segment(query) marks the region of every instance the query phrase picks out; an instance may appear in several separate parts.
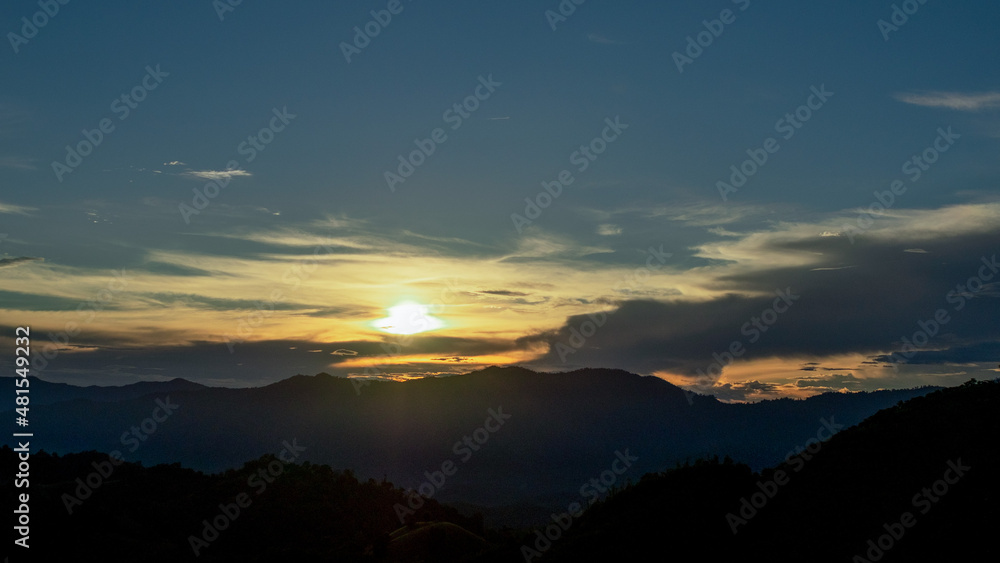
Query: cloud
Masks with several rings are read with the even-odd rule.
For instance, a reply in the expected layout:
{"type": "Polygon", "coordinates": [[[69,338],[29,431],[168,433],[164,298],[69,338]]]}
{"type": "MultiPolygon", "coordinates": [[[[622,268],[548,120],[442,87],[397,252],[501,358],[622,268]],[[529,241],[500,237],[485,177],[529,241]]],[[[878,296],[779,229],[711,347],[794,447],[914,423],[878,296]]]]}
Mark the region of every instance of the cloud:
{"type": "MultiPolygon", "coordinates": [[[[92,326],[127,342],[175,344],[230,335],[264,302],[266,320],[252,335],[253,339],[287,338],[304,341],[302,349],[353,350],[358,357],[314,353],[324,359],[315,372],[333,365],[356,372],[387,352],[369,341],[382,338],[367,323],[402,297],[440,305],[442,317],[452,323],[438,334],[475,339],[467,346],[457,341],[414,339],[394,365],[397,372],[459,368],[453,363],[434,366],[435,358],[465,358],[494,363],[530,362],[539,355],[545,369],[611,365],[642,373],[669,370],[668,376],[697,372],[738,338],[748,348],[723,381],[754,379],[781,384],[785,393],[812,391],[793,387],[796,379],[828,371],[798,372],[802,360],[821,359],[823,364],[857,367],[860,361],[891,351],[938,307],[949,307],[943,295],[978,270],[980,256],[996,252],[1000,226],[1000,204],[981,204],[934,209],[899,209],[877,217],[872,228],[855,238],[819,236],[858,218],[855,210],[793,223],[758,216],[735,227],[729,237],[710,237],[703,228],[679,224],[697,237],[662,249],[685,253],[654,271],[642,269],[661,235],[629,217],[600,217],[580,225],[580,237],[549,235],[545,229],[498,241],[412,235],[402,228],[347,218],[308,219],[303,223],[214,222],[168,242],[140,238],[111,256],[94,252],[81,241],[52,239],[69,247],[57,263],[4,270],[24,292],[73,297],[60,315],[33,315],[40,329],[56,330],[76,315],[78,301],[98,295],[108,282],[108,270],[124,268],[137,275],[115,308],[105,310],[92,326]],[[741,328],[773,305],[775,289],[788,287],[802,298],[752,344],[741,328]],[[589,312],[612,311],[606,324],[563,362],[552,346],[568,342],[589,312]],[[792,365],[789,373],[740,372],[743,367],[771,357],[792,365]],[[598,237],[596,227],[604,223],[630,226],[621,237],[598,237]],[[288,272],[298,272],[304,282],[293,287],[282,280],[288,272]],[[325,280],[351,280],[352,292],[325,280]],[[830,356],[840,352],[856,356],[842,362],[830,356]],[[274,289],[285,293],[270,306],[274,289]],[[902,252],[921,247],[927,254],[902,252]]],[[[931,344],[943,348],[967,345],[971,338],[988,339],[998,331],[988,315],[1000,312],[984,288],[931,344]]],[[[236,346],[246,373],[262,374],[274,362],[256,363],[248,342],[236,346]]],[[[859,369],[856,373],[874,386],[878,374],[859,369]]],[[[707,208],[694,208],[695,221],[708,220],[707,208]]],[[[13,309],[22,309],[23,296],[10,296],[13,309]]],[[[117,216],[128,216],[120,208],[101,209],[117,216]]],[[[216,351],[228,355],[224,344],[215,343],[216,351]]],[[[44,254],[19,248],[18,254],[44,254]]]]}
{"type": "Polygon", "coordinates": [[[12,267],[25,262],[36,261],[44,261],[44,259],[39,257],[18,257],[14,258],[4,258],[0,259],[0,267],[12,267]]]}
{"type": "Polygon", "coordinates": [[[852,268],[857,267],[853,265],[848,266],[828,267],[823,267],[813,268],[809,271],[831,271],[852,268]]]}
{"type": "MultiPolygon", "coordinates": [[[[963,346],[958,346],[940,350],[929,350],[916,352],[906,363],[915,365],[944,364],[1000,363],[1000,339],[992,341],[979,342],[963,346]]],[[[888,356],[880,356],[873,359],[877,361],[889,362],[893,360],[888,356]]]]}
{"type": "MultiPolygon", "coordinates": [[[[15,291],[0,290],[0,309],[36,312],[76,311],[81,304],[87,300],[66,296],[27,293],[15,291]]],[[[114,305],[109,305],[109,310],[114,305]]]]}
{"type": "Polygon", "coordinates": [[[226,179],[236,177],[248,177],[253,175],[249,172],[244,170],[234,169],[236,170],[213,170],[187,171],[183,173],[184,176],[209,180],[213,180],[226,179]]]}
{"type": "Polygon", "coordinates": [[[11,204],[6,204],[0,201],[0,213],[13,214],[26,215],[30,215],[30,213],[37,210],[37,208],[22,206],[11,204]]]}
{"type": "Polygon", "coordinates": [[[174,264],[154,261],[150,261],[139,267],[133,267],[134,270],[139,270],[155,274],[166,276],[210,276],[217,275],[223,278],[224,274],[203,269],[190,267],[180,264],[174,264]]]}
{"type": "Polygon", "coordinates": [[[973,112],[1000,107],[1000,92],[967,93],[934,91],[921,93],[899,93],[895,95],[896,99],[904,103],[926,107],[934,107],[945,108],[960,111],[966,111],[973,112]]]}
{"type": "Polygon", "coordinates": [[[158,307],[194,309],[202,309],[216,311],[293,311],[311,308],[307,305],[285,302],[263,302],[259,300],[210,297],[203,295],[168,292],[149,292],[135,294],[145,301],[145,306],[151,309],[158,307]]]}
{"type": "Polygon", "coordinates": [[[857,378],[852,374],[831,374],[829,375],[802,378],[796,381],[795,385],[800,388],[809,387],[819,387],[831,389],[838,389],[851,386],[856,386],[860,385],[864,382],[857,378]]]}
{"type": "Polygon", "coordinates": [[[948,298],[952,289],[983,272],[1000,280],[986,265],[997,253],[1000,236],[1000,205],[983,204],[928,210],[897,210],[895,216],[880,218],[872,230],[854,244],[843,237],[819,237],[823,224],[778,224],[768,230],[744,235],[738,239],[706,243],[696,248],[695,257],[715,259],[715,265],[689,269],[684,275],[698,278],[699,285],[715,291],[702,297],[665,300],[632,299],[594,306],[590,314],[571,315],[560,328],[524,337],[548,345],[548,353],[533,364],[537,367],[615,366],[646,375],[659,372],[690,376],[707,369],[737,341],[746,349],[739,362],[781,358],[829,357],[846,353],[870,357],[896,350],[919,329],[917,322],[932,318],[938,308],[950,313],[950,322],[930,344],[930,348],[958,348],[986,340],[1000,340],[1000,327],[994,320],[1000,316],[1000,288],[987,280],[979,291],[964,298],[965,306],[959,311],[948,298]],[[782,314],[767,313],[777,301],[776,289],[801,296],[782,314]],[[905,253],[916,241],[927,253],[905,253]],[[948,261],[936,260],[931,256],[948,256],[948,261]],[[770,314],[771,324],[759,325],[770,314]]]}
{"type": "Polygon", "coordinates": [[[778,386],[774,384],[762,382],[755,380],[736,383],[726,383],[715,386],[705,391],[710,394],[715,395],[717,399],[724,401],[739,401],[758,400],[772,397],[777,395],[779,390],[778,386]]]}
{"type": "Polygon", "coordinates": [[[557,260],[572,260],[594,254],[607,253],[613,252],[608,248],[582,245],[577,241],[568,236],[546,233],[540,230],[535,230],[530,235],[526,233],[517,239],[515,248],[507,255],[500,258],[501,262],[519,263],[534,262],[550,263],[557,260]]]}
{"type": "Polygon", "coordinates": [[[187,164],[183,162],[174,160],[176,161],[172,161],[163,163],[164,166],[183,166],[187,164]]]}
{"type": "Polygon", "coordinates": [[[16,156],[5,156],[0,158],[0,168],[5,168],[21,170],[34,170],[38,168],[33,164],[36,159],[16,156]]]}
{"type": "Polygon", "coordinates": [[[591,42],[600,44],[611,45],[618,44],[618,42],[610,39],[601,35],[594,33],[588,34],[588,40],[591,42]]]}
{"type": "Polygon", "coordinates": [[[740,233],[735,232],[727,230],[722,227],[714,227],[707,229],[707,233],[708,232],[717,236],[726,237],[741,237],[740,233]]]}
{"type": "MultiPolygon", "coordinates": [[[[69,345],[59,349],[60,361],[50,363],[43,373],[54,381],[83,379],[105,385],[109,365],[131,365],[138,373],[156,369],[157,375],[180,377],[204,383],[219,383],[220,373],[230,377],[225,385],[235,387],[261,385],[285,378],[294,373],[314,374],[321,372],[344,377],[364,373],[364,367],[344,367],[344,363],[372,359],[382,372],[395,377],[468,373],[470,363],[455,359],[468,359],[474,355],[511,349],[511,343],[435,337],[415,338],[405,351],[426,354],[428,358],[448,358],[440,363],[405,362],[407,366],[395,366],[380,342],[320,342],[309,340],[274,340],[241,342],[235,348],[235,356],[228,353],[224,341],[195,341],[182,345],[159,345],[133,340],[123,340],[119,335],[102,332],[91,327],[72,338],[69,345]],[[336,355],[317,353],[321,346],[336,347],[336,355]],[[234,360],[252,368],[233,371],[234,360]]],[[[40,351],[53,349],[56,345],[47,341],[38,343],[40,351]]],[[[13,334],[14,328],[0,323],[0,333],[13,334]]],[[[172,339],[173,334],[163,333],[164,340],[172,339]]]]}
{"type": "Polygon", "coordinates": [[[612,236],[621,235],[623,231],[622,227],[612,224],[602,224],[598,226],[597,233],[603,236],[612,236]]]}
{"type": "Polygon", "coordinates": [[[30,112],[19,107],[8,104],[0,101],[0,138],[16,138],[23,135],[23,131],[27,129],[27,124],[31,123],[32,117],[30,112]]]}
{"type": "Polygon", "coordinates": [[[717,201],[690,201],[658,206],[625,207],[615,210],[613,214],[628,214],[647,219],[662,218],[695,227],[717,228],[718,226],[743,222],[749,220],[755,221],[789,212],[791,208],[780,204],[758,205],[730,205],[717,201]]]}

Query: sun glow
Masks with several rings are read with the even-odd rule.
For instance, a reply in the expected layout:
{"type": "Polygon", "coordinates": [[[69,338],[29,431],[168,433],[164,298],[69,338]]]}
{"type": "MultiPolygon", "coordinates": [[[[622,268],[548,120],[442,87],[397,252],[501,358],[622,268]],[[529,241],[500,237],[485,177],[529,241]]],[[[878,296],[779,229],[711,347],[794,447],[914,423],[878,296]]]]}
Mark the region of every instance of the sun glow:
{"type": "Polygon", "coordinates": [[[427,306],[412,302],[403,302],[388,309],[389,316],[373,321],[372,325],[376,328],[387,333],[407,335],[420,333],[440,328],[445,325],[441,320],[431,315],[427,306]]]}

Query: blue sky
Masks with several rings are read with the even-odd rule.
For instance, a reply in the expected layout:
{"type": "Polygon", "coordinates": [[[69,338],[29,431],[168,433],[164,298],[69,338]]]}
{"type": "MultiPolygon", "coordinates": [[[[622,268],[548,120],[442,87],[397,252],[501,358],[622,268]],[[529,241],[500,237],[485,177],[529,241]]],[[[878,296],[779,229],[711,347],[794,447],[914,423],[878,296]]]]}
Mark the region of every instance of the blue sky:
{"type": "MultiPolygon", "coordinates": [[[[894,2],[583,2],[553,28],[545,11],[560,11],[560,2],[406,2],[370,43],[346,61],[342,45],[390,2],[244,2],[219,16],[212,2],[67,4],[42,19],[38,2],[7,2],[0,15],[7,42],[0,55],[5,81],[0,97],[0,283],[4,326],[33,325],[39,334],[64,330],[67,322],[89,320],[43,369],[52,379],[105,383],[180,376],[221,384],[248,385],[321,370],[348,376],[412,377],[461,371],[497,362],[560,370],[585,365],[620,367],[686,384],[740,335],[740,328],[776,289],[798,285],[849,312],[860,299],[873,305],[841,318],[836,346],[820,331],[781,335],[797,311],[803,327],[822,326],[834,311],[794,306],[710,387],[731,399],[801,394],[803,388],[830,390],[959,383],[996,365],[989,352],[999,336],[978,314],[958,317],[921,352],[939,354],[937,363],[872,368],[904,335],[971,275],[960,269],[996,252],[1000,93],[995,2],[926,2],[886,36],[878,20],[893,21],[894,2]],[[442,328],[417,335],[397,354],[385,355],[387,332],[370,324],[407,299],[442,317],[442,328]],[[384,176],[439,127],[448,136],[405,182],[390,190],[384,176]],[[575,180],[521,233],[511,219],[566,169],[575,180]],[[717,186],[772,136],[778,147],[739,190],[723,201],[717,186]],[[52,167],[106,118],[115,127],[73,171],[58,178],[52,167]],[[557,353],[579,317],[622,311],[570,355],[557,353]],[[809,101],[814,87],[834,93],[787,140],[776,129],[777,122],[809,101]],[[616,119],[627,126],[583,172],[570,159],[616,119]],[[847,232],[895,179],[906,187],[867,229],[847,232]],[[77,309],[107,288],[112,270],[131,272],[131,283],[85,318],[77,309]],[[498,84],[454,130],[444,113],[474,94],[481,79],[498,84]],[[273,123],[276,111],[290,117],[250,162],[240,145],[273,123]],[[650,246],[672,255],[630,292],[618,282],[646,265],[650,246]],[[179,207],[220,177],[229,181],[200,213],[184,217],[179,207]],[[937,143],[949,148],[914,181],[902,165],[937,143]],[[707,29],[721,30],[680,73],[674,56],[707,29]],[[125,116],[111,104],[138,86],[144,99],[125,116]],[[9,35],[23,33],[22,17],[48,21],[25,43],[9,35]],[[846,272],[840,286],[813,285],[813,272],[846,272]],[[235,330],[263,307],[268,313],[232,347],[235,330]],[[893,282],[866,295],[855,291],[869,277],[893,282]],[[154,90],[141,88],[148,68],[162,72],[154,90]],[[697,330],[681,321],[707,317],[713,322],[697,330]],[[899,319],[884,326],[865,315],[899,319]],[[829,387],[800,377],[828,377],[829,387]]],[[[974,300],[982,314],[997,310],[995,285],[987,279],[974,300]]]]}

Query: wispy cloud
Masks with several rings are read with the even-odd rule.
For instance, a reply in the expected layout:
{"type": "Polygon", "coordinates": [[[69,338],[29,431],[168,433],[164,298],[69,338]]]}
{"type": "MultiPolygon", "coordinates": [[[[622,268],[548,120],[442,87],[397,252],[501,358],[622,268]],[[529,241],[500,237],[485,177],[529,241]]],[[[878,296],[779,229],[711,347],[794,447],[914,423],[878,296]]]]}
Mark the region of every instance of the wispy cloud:
{"type": "Polygon", "coordinates": [[[174,160],[174,161],[165,162],[163,165],[166,166],[183,166],[187,164],[185,162],[179,161],[174,160]]]}
{"type": "Polygon", "coordinates": [[[598,226],[598,234],[604,236],[614,236],[622,234],[623,231],[621,227],[613,224],[602,224],[598,226]]]}
{"type": "Polygon", "coordinates": [[[12,138],[21,134],[31,119],[30,113],[25,109],[6,103],[0,102],[0,138],[12,138]]]}
{"type": "Polygon", "coordinates": [[[34,257],[18,257],[14,258],[6,258],[0,259],[0,268],[4,267],[15,266],[22,263],[26,262],[35,261],[44,261],[44,258],[34,257]]]}
{"type": "Polygon", "coordinates": [[[0,158],[0,168],[5,168],[21,170],[34,170],[37,168],[34,164],[34,159],[16,156],[5,156],[0,158]]]}
{"type": "Polygon", "coordinates": [[[778,386],[771,383],[767,383],[756,380],[734,383],[726,383],[714,386],[709,392],[722,401],[732,401],[741,402],[751,400],[755,400],[773,398],[777,396],[778,386]]]}
{"type": "Polygon", "coordinates": [[[0,201],[0,213],[13,214],[26,215],[30,215],[30,212],[37,211],[37,208],[22,206],[11,204],[6,204],[0,201]]]}
{"type": "Polygon", "coordinates": [[[608,45],[618,44],[618,42],[603,36],[595,33],[588,34],[588,39],[590,42],[608,45]]]}
{"type": "Polygon", "coordinates": [[[244,170],[235,169],[237,170],[214,170],[188,171],[183,173],[184,176],[209,180],[213,180],[226,179],[236,177],[248,177],[253,175],[249,172],[244,170]]]}
{"type": "Polygon", "coordinates": [[[727,205],[717,201],[712,202],[700,201],[676,202],[670,205],[659,205],[622,208],[615,210],[616,214],[624,213],[633,214],[646,218],[663,218],[696,227],[717,227],[721,225],[737,223],[747,220],[756,221],[771,216],[776,215],[781,211],[788,211],[773,205],[747,205],[737,206],[727,205]]]}
{"type": "Polygon", "coordinates": [[[491,295],[513,297],[524,297],[530,295],[522,292],[507,290],[485,290],[478,293],[491,295]]]}
{"type": "Polygon", "coordinates": [[[795,384],[798,387],[822,387],[832,389],[842,388],[859,385],[863,382],[852,374],[830,374],[825,376],[808,377],[797,380],[795,384]]]}
{"type": "Polygon", "coordinates": [[[988,92],[970,93],[932,91],[934,92],[909,93],[897,93],[894,97],[898,100],[909,104],[927,107],[938,107],[956,110],[973,112],[1000,107],[1000,92],[988,92]]]}

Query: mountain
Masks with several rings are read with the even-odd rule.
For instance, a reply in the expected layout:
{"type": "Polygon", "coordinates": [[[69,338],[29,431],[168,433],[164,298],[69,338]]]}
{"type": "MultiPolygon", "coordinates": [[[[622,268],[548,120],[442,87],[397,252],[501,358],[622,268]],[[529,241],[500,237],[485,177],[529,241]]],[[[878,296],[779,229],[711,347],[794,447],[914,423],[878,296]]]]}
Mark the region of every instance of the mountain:
{"type": "MultiPolygon", "coordinates": [[[[668,560],[693,561],[765,560],[869,563],[994,560],[999,551],[992,536],[999,485],[1000,451],[994,445],[1000,425],[994,414],[1000,399],[1000,382],[970,382],[960,387],[940,390],[885,408],[854,427],[818,432],[801,453],[759,472],[728,458],[697,459],[614,486],[611,494],[592,503],[581,500],[555,512],[553,521],[536,529],[497,529],[428,498],[407,511],[413,497],[387,480],[358,479],[353,472],[302,461],[306,450],[293,439],[281,450],[211,476],[173,464],[149,467],[129,462],[115,464],[104,454],[89,452],[61,455],[37,452],[31,456],[31,498],[32,554],[41,560],[172,562],[176,561],[243,562],[282,560],[384,563],[512,563],[524,561],[541,563],[668,560]]],[[[13,468],[18,461],[16,451],[3,446],[0,461],[13,468]]],[[[18,491],[9,479],[0,482],[9,498],[18,491]]],[[[608,473],[617,473],[629,458],[611,464],[608,473]]],[[[289,390],[313,378],[284,384],[289,390]]]]}
{"type": "MultiPolygon", "coordinates": [[[[544,563],[603,561],[623,558],[622,545],[631,553],[663,553],[679,560],[743,560],[843,562],[970,561],[995,560],[1000,551],[994,536],[996,503],[1000,498],[1000,450],[995,446],[1000,424],[995,414],[1000,401],[1000,382],[970,382],[960,387],[941,390],[881,411],[858,425],[837,433],[808,457],[800,456],[758,474],[745,465],[715,458],[645,477],[637,484],[594,506],[578,519],[536,559],[544,563]]],[[[538,535],[528,535],[525,540],[532,550],[538,535]]]]}
{"type": "Polygon", "coordinates": [[[247,389],[186,388],[106,402],[115,392],[90,391],[95,398],[31,406],[31,428],[37,436],[34,446],[50,452],[119,451],[125,460],[154,464],[180,462],[197,470],[213,472],[238,467],[244,462],[280,450],[284,441],[296,440],[306,448],[302,459],[354,471],[362,478],[385,478],[405,488],[420,488],[440,500],[465,503],[466,508],[508,507],[491,513],[509,523],[546,519],[551,508],[579,498],[582,485],[609,468],[622,455],[637,459],[616,479],[621,483],[689,459],[725,454],[757,470],[778,463],[830,421],[849,427],[885,407],[930,392],[931,388],[851,394],[829,394],[801,401],[785,400],[751,404],[724,404],[710,397],[696,397],[692,405],[680,388],[658,378],[644,377],[618,370],[588,369],[565,373],[538,373],[517,367],[493,368],[458,376],[362,385],[329,375],[297,376],[263,387],[247,389]]]}
{"type": "Polygon", "coordinates": [[[62,402],[80,399],[98,402],[118,402],[141,397],[152,394],[164,394],[187,391],[206,389],[206,386],[180,378],[176,378],[165,382],[139,382],[121,386],[88,386],[84,387],[61,383],[48,382],[37,377],[31,376],[29,386],[32,405],[52,405],[62,402]]]}

